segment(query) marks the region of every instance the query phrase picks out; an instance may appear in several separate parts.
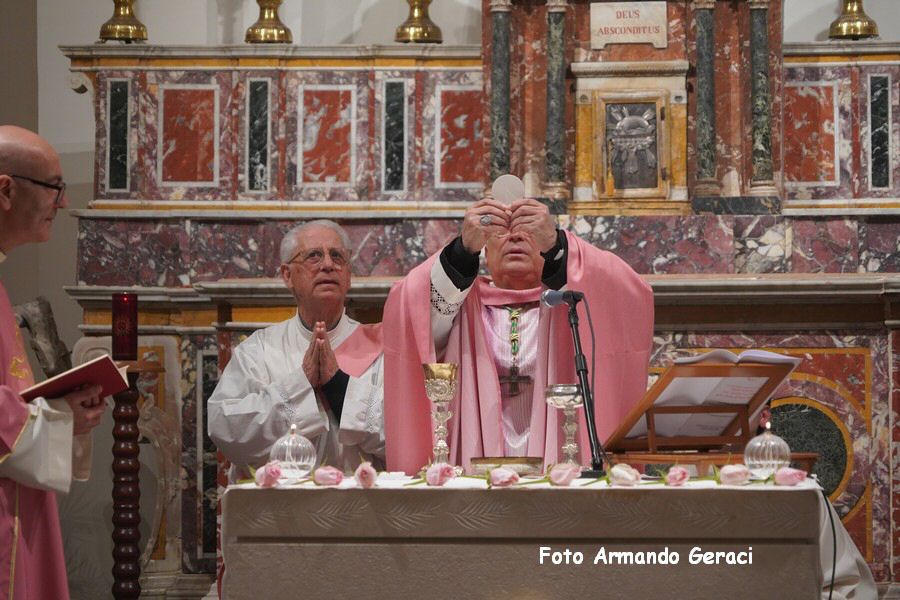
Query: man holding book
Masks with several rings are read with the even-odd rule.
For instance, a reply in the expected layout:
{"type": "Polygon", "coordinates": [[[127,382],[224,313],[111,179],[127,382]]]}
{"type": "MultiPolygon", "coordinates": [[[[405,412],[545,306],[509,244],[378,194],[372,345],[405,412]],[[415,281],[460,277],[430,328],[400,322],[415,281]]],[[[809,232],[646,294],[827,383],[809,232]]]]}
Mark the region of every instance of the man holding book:
{"type": "MultiPolygon", "coordinates": [[[[0,282],[0,590],[11,598],[68,598],[68,589],[56,501],[54,491],[68,492],[72,479],[86,480],[90,473],[90,431],[99,424],[105,409],[100,386],[85,387],[54,399],[39,397],[28,403],[20,393],[34,383],[14,314],[4,287],[0,282]]],[[[14,247],[47,241],[58,209],[68,206],[58,154],[44,139],[30,131],[12,126],[0,126],[0,263],[14,247]]]]}

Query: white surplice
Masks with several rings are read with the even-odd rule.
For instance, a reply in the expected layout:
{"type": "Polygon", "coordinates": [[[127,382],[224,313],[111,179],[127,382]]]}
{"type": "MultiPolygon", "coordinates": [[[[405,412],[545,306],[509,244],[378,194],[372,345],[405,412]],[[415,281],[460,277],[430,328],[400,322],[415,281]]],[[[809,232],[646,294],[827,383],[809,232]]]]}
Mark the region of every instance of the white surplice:
{"type": "MultiPolygon", "coordinates": [[[[257,467],[267,462],[270,449],[276,440],[288,432],[291,424],[296,424],[298,431],[313,443],[317,451],[317,465],[327,464],[350,472],[364,460],[373,460],[377,469],[383,464],[384,450],[383,405],[383,356],[379,356],[359,379],[350,375],[339,423],[323,395],[312,388],[302,369],[303,358],[312,338],[312,332],[304,326],[297,315],[288,320],[255,332],[235,348],[214,392],[208,402],[208,428],[211,439],[235,467],[230,474],[232,482],[240,476],[241,467],[248,465],[257,467]]],[[[338,323],[328,334],[331,347],[336,349],[360,324],[344,314],[338,323]]]]}

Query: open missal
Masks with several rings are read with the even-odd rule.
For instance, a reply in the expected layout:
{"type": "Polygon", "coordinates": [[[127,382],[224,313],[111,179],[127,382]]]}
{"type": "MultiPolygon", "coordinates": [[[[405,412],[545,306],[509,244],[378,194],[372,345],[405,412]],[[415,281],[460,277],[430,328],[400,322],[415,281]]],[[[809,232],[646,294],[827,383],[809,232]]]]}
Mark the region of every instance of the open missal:
{"type": "Polygon", "coordinates": [[[101,397],[115,394],[127,389],[128,385],[126,376],[127,366],[118,367],[108,355],[105,354],[21,391],[21,395],[27,402],[39,397],[51,399],[61,397],[83,386],[96,384],[102,386],[101,397]]]}
{"type": "Polygon", "coordinates": [[[610,437],[607,444],[612,450],[649,450],[654,453],[659,448],[713,448],[752,435],[760,413],[776,389],[801,362],[801,358],[755,349],[736,354],[727,350],[717,349],[703,354],[677,359],[663,374],[610,437]]]}

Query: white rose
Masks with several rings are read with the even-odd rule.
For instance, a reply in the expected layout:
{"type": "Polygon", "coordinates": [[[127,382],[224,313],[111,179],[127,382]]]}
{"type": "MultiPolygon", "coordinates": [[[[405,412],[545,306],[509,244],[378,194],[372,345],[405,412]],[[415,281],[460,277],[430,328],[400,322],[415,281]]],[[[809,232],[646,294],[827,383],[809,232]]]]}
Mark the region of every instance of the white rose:
{"type": "Polygon", "coordinates": [[[620,464],[613,465],[609,473],[609,480],[612,485],[627,486],[635,486],[641,481],[641,475],[637,470],[626,464],[620,464]]]}

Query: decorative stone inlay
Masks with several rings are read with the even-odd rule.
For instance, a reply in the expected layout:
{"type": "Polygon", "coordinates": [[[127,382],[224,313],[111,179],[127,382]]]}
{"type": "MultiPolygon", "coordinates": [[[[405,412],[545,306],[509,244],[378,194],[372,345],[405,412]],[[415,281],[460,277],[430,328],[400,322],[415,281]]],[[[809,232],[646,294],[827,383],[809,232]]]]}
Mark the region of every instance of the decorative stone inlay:
{"type": "Polygon", "coordinates": [[[548,12],[565,12],[568,6],[568,0],[547,0],[546,6],[548,12]]]}
{"type": "Polygon", "coordinates": [[[870,189],[875,188],[890,188],[891,148],[890,99],[891,77],[887,75],[873,75],[869,79],[869,98],[870,172],[871,176],[869,184],[870,189]]]}
{"type": "Polygon", "coordinates": [[[490,8],[489,8],[491,12],[510,12],[512,9],[512,0],[490,0],[490,8]]]}
{"type": "Polygon", "coordinates": [[[388,191],[402,191],[405,187],[406,142],[405,129],[405,104],[406,100],[405,81],[385,81],[384,86],[383,165],[383,190],[388,191]]]}

